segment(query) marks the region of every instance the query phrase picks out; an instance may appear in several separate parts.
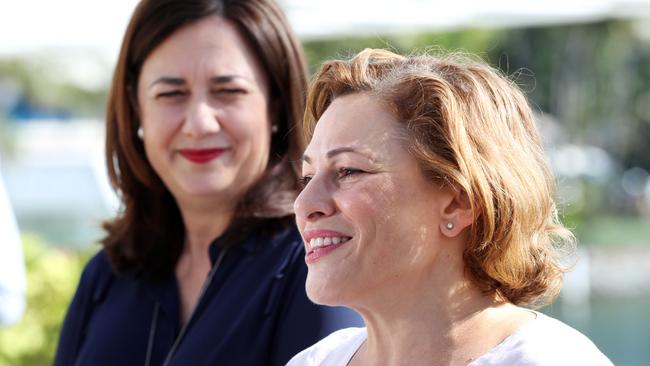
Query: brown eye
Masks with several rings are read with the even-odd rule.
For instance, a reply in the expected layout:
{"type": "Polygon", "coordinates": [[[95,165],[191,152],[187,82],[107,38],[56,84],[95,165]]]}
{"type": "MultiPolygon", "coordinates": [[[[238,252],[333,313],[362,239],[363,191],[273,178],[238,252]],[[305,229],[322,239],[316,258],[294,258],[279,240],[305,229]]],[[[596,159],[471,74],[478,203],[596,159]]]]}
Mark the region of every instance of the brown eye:
{"type": "Polygon", "coordinates": [[[342,179],[348,177],[364,173],[365,172],[359,169],[343,167],[343,168],[338,169],[338,179],[342,179]]]}

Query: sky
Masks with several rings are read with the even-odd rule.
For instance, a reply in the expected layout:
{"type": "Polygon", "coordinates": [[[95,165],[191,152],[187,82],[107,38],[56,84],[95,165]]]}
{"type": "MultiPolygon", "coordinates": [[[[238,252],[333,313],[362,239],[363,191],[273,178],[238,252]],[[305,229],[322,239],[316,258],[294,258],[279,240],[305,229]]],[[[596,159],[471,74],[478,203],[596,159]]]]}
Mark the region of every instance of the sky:
{"type": "MultiPolygon", "coordinates": [[[[606,17],[645,17],[650,19],[650,0],[459,0],[449,1],[415,0],[277,0],[287,14],[291,24],[302,39],[325,38],[340,35],[381,35],[387,33],[450,29],[464,27],[496,27],[589,21],[606,17]]],[[[0,58],[37,54],[53,63],[63,64],[61,78],[78,79],[78,83],[91,87],[105,84],[117,56],[121,40],[131,14],[138,0],[22,0],[18,1],[0,0],[0,58]]]]}
{"type": "MultiPolygon", "coordinates": [[[[639,15],[650,16],[650,0],[500,0],[496,1],[474,0],[437,1],[431,0],[279,0],[296,31],[302,38],[326,37],[334,34],[369,33],[384,31],[417,30],[422,28],[437,29],[464,26],[496,26],[522,23],[576,21],[612,15],[616,16],[639,15]]],[[[0,57],[4,55],[53,49],[89,48],[109,57],[115,57],[129,17],[136,4],[137,0],[22,0],[18,1],[0,0],[0,57]]]]}
{"type": "Polygon", "coordinates": [[[137,1],[133,0],[59,0],[55,1],[43,0],[22,0],[18,1],[0,0],[0,56],[10,54],[17,54],[25,52],[44,51],[53,49],[90,48],[106,54],[115,53],[118,48],[129,17],[134,8],[137,1]]]}

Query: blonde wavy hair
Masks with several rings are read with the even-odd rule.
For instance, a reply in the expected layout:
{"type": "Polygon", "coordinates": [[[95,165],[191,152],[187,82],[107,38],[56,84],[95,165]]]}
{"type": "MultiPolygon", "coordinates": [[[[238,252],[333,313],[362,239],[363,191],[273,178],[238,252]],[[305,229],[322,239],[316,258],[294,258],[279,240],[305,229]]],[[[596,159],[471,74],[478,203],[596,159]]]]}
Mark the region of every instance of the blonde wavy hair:
{"type": "Polygon", "coordinates": [[[352,93],[369,93],[381,100],[404,126],[408,136],[409,151],[418,162],[425,176],[433,182],[449,185],[466,193],[475,216],[464,253],[464,261],[469,279],[485,293],[491,293],[514,304],[535,307],[548,303],[559,293],[566,268],[562,263],[565,257],[573,253],[575,240],[571,232],[560,223],[554,199],[555,181],[545,157],[532,112],[523,93],[512,81],[484,63],[458,54],[439,56],[423,55],[404,57],[385,50],[365,49],[349,60],[336,60],[325,62],[312,81],[308,94],[304,125],[307,139],[311,138],[317,121],[335,98],[352,93]]]}

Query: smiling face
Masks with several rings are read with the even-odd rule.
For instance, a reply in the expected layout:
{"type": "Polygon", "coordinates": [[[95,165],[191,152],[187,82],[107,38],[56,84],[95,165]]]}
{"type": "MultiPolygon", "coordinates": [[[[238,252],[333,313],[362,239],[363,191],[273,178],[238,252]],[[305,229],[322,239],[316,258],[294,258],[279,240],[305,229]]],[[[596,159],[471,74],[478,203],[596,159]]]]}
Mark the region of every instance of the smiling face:
{"type": "Polygon", "coordinates": [[[266,170],[270,145],[269,90],[266,77],[253,52],[234,24],[228,20],[213,16],[179,29],[154,50],[144,62],[138,82],[138,100],[145,151],[150,163],[182,208],[187,204],[218,202],[233,206],[245,191],[266,170]]]}
{"type": "Polygon", "coordinates": [[[437,254],[441,235],[441,213],[452,196],[447,190],[427,181],[422,174],[416,161],[406,150],[407,138],[401,126],[376,97],[361,93],[336,98],[319,120],[312,139],[304,155],[303,172],[305,187],[295,202],[297,222],[306,245],[306,261],[308,265],[307,291],[311,301],[331,305],[361,306],[372,297],[390,296],[393,286],[402,286],[429,272],[437,254]]]}

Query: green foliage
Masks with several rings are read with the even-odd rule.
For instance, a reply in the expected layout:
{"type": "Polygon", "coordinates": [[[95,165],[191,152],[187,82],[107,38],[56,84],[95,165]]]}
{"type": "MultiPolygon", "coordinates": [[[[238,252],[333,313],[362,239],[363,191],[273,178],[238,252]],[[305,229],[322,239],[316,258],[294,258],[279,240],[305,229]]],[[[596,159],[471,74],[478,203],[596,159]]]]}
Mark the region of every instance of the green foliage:
{"type": "Polygon", "coordinates": [[[574,229],[581,245],[582,244],[605,246],[639,246],[648,245],[648,238],[650,238],[650,219],[646,217],[628,216],[597,216],[585,220],[574,229]]]}
{"type": "MultiPolygon", "coordinates": [[[[534,27],[508,32],[500,44],[494,51],[508,56],[511,68],[526,67],[534,72],[535,77],[530,79],[530,97],[543,111],[552,115],[564,125],[572,141],[599,146],[616,155],[624,161],[631,158],[629,148],[631,143],[638,134],[641,120],[635,113],[634,103],[639,95],[650,90],[647,66],[650,57],[648,46],[641,43],[633,31],[629,21],[605,21],[596,23],[545,27],[534,27]]],[[[644,164],[640,161],[633,164],[644,164]]]]}
{"type": "Polygon", "coordinates": [[[58,75],[62,66],[54,64],[44,57],[35,57],[33,58],[24,58],[0,59],[0,82],[4,79],[13,80],[19,87],[20,93],[31,103],[41,108],[62,111],[74,116],[85,117],[103,116],[108,90],[104,87],[92,90],[80,86],[69,80],[61,79],[58,75]]]}
{"type": "Polygon", "coordinates": [[[61,324],[70,301],[78,283],[79,277],[85,263],[88,259],[88,254],[72,252],[49,246],[38,237],[33,235],[24,235],[22,239],[26,263],[28,288],[27,293],[27,308],[22,320],[17,324],[7,328],[0,329],[0,366],[39,365],[51,365],[58,340],[61,324]]]}
{"type": "Polygon", "coordinates": [[[14,140],[8,123],[6,119],[0,114],[0,157],[5,155],[13,151],[15,144],[15,140],[14,140]]]}
{"type": "MultiPolygon", "coordinates": [[[[469,29],[445,32],[393,35],[370,37],[353,37],[305,42],[306,53],[312,73],[324,59],[347,58],[366,47],[385,48],[404,54],[427,50],[447,52],[466,52],[475,54],[513,79],[528,96],[534,109],[545,116],[546,123],[558,131],[550,145],[572,144],[583,147],[596,147],[605,151],[612,162],[612,171],[594,181],[582,171],[560,179],[577,179],[568,187],[561,187],[560,202],[567,200],[561,193],[579,193],[578,199],[572,200],[562,210],[565,221],[581,235],[593,232],[586,228],[593,217],[621,214],[633,217],[648,216],[647,202],[650,198],[641,196],[633,197],[622,190],[620,173],[634,167],[650,172],[650,56],[650,39],[643,32],[650,24],[650,20],[604,20],[599,22],[504,29],[469,29]]],[[[597,237],[589,236],[587,242],[596,242],[597,237]]]]}
{"type": "Polygon", "coordinates": [[[346,59],[365,48],[384,48],[402,54],[406,54],[421,51],[432,51],[441,50],[466,52],[486,56],[486,51],[495,47],[503,36],[503,31],[468,29],[459,31],[439,33],[406,33],[394,35],[367,37],[349,37],[337,39],[319,40],[308,41],[304,43],[305,53],[308,60],[310,72],[315,72],[323,61],[333,58],[339,58],[346,59]]]}

